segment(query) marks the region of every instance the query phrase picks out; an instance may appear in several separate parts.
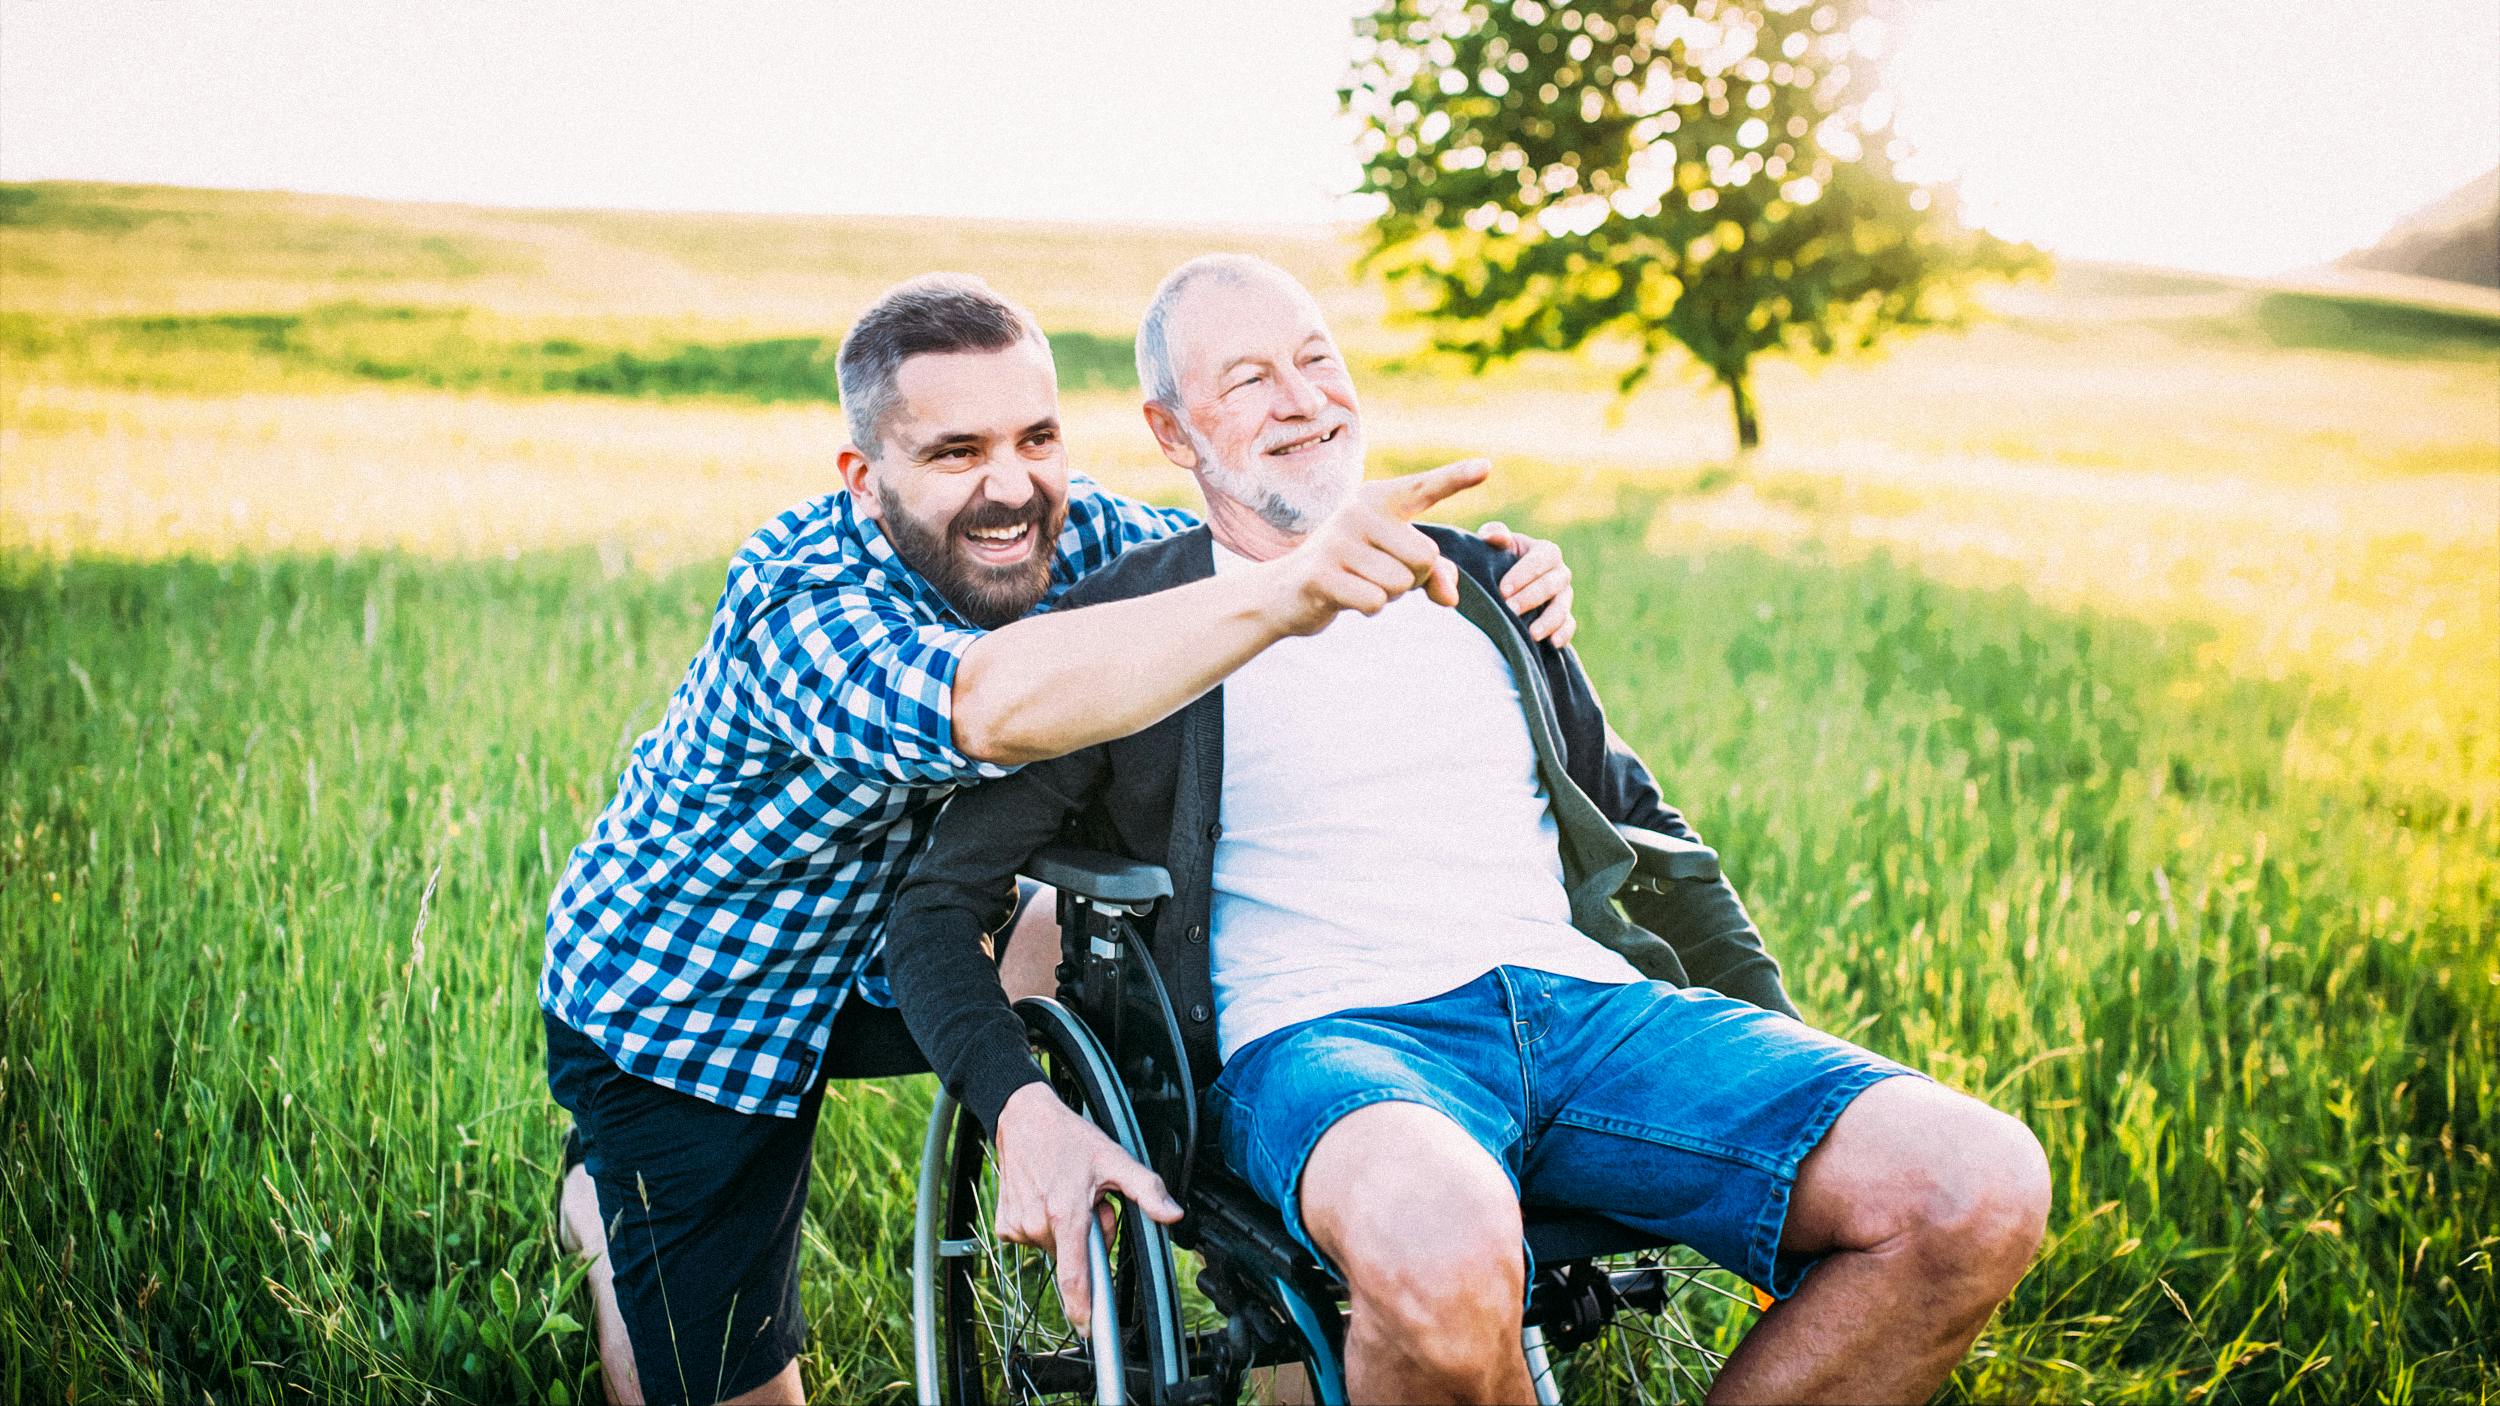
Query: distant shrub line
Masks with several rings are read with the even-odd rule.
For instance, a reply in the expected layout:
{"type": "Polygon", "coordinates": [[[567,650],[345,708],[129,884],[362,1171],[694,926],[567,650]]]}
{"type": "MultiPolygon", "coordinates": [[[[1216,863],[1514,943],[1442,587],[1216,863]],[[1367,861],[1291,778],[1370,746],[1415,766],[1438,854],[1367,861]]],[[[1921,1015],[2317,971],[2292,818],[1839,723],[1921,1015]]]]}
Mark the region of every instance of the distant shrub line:
{"type": "Polygon", "coordinates": [[[2348,351],[2395,358],[2489,357],[2500,350],[2500,319],[2472,310],[2304,292],[2281,292],[2264,295],[2256,303],[2252,320],[2256,330],[2275,345],[2348,351]]]}
{"type": "MultiPolygon", "coordinates": [[[[840,336],[791,336],[725,342],[657,341],[636,346],[606,344],[577,335],[533,339],[496,336],[467,310],[348,303],[329,304],[301,313],[242,313],[53,321],[22,314],[0,316],[0,347],[14,360],[49,363],[111,381],[175,389],[230,389],[304,374],[447,389],[485,389],[521,394],[586,394],[642,398],[724,397],[755,402],[839,403],[836,363],[840,336]]],[[[1130,388],[1136,386],[1131,339],[1065,331],[1050,334],[1063,389],[1130,388]]]]}

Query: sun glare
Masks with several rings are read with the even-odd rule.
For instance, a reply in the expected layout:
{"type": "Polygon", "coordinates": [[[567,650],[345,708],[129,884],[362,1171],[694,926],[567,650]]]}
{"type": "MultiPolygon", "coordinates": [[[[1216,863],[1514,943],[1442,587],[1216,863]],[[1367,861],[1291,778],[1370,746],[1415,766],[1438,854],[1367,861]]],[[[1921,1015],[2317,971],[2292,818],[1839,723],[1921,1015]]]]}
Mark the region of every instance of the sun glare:
{"type": "Polygon", "coordinates": [[[2008,4],[1998,0],[1928,0],[1911,25],[1889,69],[1903,132],[1919,150],[1918,176],[1959,181],[1965,215],[2003,235],[2035,241],[2067,255],[2262,275],[2321,263],[2372,241],[2397,219],[2500,163],[2500,30],[2484,0],[2426,0],[2408,5],[2205,3],[2008,4]]]}
{"type": "MultiPolygon", "coordinates": [[[[1022,11],[969,3],[718,12],[647,6],[635,18],[578,0],[479,8],[473,24],[420,8],[343,19],[319,7],[168,5],[152,0],[0,0],[9,42],[0,49],[0,178],[120,180],[522,205],[1229,223],[1358,223],[1377,208],[1357,195],[1352,129],[1335,114],[1361,0],[1169,11],[1088,0],[1022,11]]],[[[1967,216],[2070,255],[2261,274],[2319,263],[2374,239],[2395,221],[2500,163],[2500,32],[2488,0],[2198,0],[1922,0],[1886,40],[1901,131],[1917,146],[1916,177],[1959,180],[1967,216]]],[[[1504,97],[1511,75],[1451,73],[1441,89],[1504,97]]],[[[1622,82],[1690,81],[1674,74],[1625,75],[1622,82]]],[[[1799,55],[1762,55],[1772,77],[1799,55]]]]}

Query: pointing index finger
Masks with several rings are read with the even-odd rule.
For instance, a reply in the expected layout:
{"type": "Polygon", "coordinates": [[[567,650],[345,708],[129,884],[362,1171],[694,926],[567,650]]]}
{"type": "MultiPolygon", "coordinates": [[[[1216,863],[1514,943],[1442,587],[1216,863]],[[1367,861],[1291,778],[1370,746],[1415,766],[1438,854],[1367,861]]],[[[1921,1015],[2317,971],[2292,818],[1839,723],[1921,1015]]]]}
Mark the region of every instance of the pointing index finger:
{"type": "Polygon", "coordinates": [[[1490,471],[1489,461],[1480,458],[1461,461],[1389,481],[1381,504],[1385,510],[1403,519],[1412,519],[1448,497],[1484,482],[1490,471]]]}

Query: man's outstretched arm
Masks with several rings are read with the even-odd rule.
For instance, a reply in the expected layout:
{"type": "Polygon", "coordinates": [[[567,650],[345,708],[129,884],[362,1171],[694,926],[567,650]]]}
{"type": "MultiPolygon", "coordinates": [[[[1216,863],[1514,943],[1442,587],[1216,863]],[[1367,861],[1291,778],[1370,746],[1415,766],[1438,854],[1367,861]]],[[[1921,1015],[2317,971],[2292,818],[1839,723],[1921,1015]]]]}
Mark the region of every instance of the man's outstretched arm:
{"type": "MultiPolygon", "coordinates": [[[[1365,485],[1300,547],[1272,562],[1149,596],[1027,618],[992,632],[969,646],[953,679],[953,749],[976,761],[1007,765],[1035,761],[1138,732],[1179,710],[1280,638],[1316,633],[1346,609],[1372,614],[1406,591],[1421,586],[1443,605],[1455,603],[1454,569],[1410,520],[1446,497],[1484,481],[1489,469],[1480,460],[1365,485]]],[[[1568,608],[1567,577],[1558,605],[1568,608]]]]}

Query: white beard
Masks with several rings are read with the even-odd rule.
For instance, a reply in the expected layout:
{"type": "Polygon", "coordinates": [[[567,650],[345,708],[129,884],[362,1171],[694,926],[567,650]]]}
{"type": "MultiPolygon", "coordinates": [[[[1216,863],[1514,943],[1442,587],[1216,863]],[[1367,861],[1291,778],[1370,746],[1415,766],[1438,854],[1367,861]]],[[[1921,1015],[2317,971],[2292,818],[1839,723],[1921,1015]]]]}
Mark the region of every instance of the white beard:
{"type": "MultiPolygon", "coordinates": [[[[1279,532],[1297,536],[1307,535],[1345,503],[1360,480],[1360,471],[1332,478],[1280,481],[1241,469],[1225,461],[1190,427],[1184,426],[1199,461],[1197,470],[1207,489],[1239,502],[1279,532]]],[[[1343,433],[1353,435],[1356,429],[1350,424],[1343,433]]]]}

